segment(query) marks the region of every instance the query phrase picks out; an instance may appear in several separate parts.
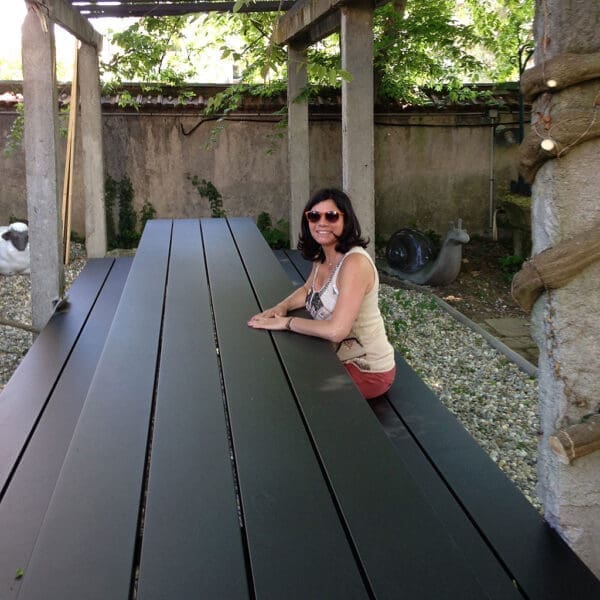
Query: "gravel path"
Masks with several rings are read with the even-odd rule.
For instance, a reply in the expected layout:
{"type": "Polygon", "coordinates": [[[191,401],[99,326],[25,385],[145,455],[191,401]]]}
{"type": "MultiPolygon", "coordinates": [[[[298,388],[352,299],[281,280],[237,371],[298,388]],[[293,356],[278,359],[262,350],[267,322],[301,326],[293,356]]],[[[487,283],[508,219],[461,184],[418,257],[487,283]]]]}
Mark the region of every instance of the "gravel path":
{"type": "MultiPolygon", "coordinates": [[[[515,483],[534,506],[541,510],[535,491],[537,480],[536,470],[538,421],[537,414],[537,380],[528,376],[487,343],[485,339],[450,316],[427,293],[381,285],[380,303],[391,341],[422,378],[435,392],[497,464],[515,483]]],[[[28,276],[0,276],[0,318],[30,324],[31,301],[28,276]]],[[[32,333],[11,327],[0,326],[0,391],[5,385],[32,342],[32,333]]],[[[86,263],[82,247],[76,244],[72,247],[72,261],[66,270],[67,288],[86,263]]]]}
{"type": "MultiPolygon", "coordinates": [[[[0,275],[0,322],[10,321],[27,326],[31,326],[31,306],[30,279],[28,275],[18,275],[8,276],[0,275]]],[[[33,337],[31,333],[23,329],[0,324],[0,391],[2,390],[33,341],[33,337]]],[[[73,281],[85,266],[85,252],[82,244],[71,244],[71,261],[65,270],[65,286],[67,290],[73,281]]]]}

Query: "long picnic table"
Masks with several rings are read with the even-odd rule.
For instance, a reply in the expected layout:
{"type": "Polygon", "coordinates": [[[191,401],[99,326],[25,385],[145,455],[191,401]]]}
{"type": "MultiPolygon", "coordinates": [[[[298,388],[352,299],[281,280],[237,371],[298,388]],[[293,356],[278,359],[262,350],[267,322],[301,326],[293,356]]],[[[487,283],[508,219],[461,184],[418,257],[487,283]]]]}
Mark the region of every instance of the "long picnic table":
{"type": "Polygon", "coordinates": [[[439,497],[428,496],[433,475],[427,470],[428,483],[419,482],[414,455],[424,453],[412,436],[402,436],[403,452],[391,443],[370,406],[362,398],[327,342],[286,332],[265,332],[246,327],[247,318],[290,293],[294,285],[250,219],[149,220],[134,259],[91,260],[71,289],[69,307],[53,316],[0,396],[0,599],[50,599],[203,598],[228,599],[473,598],[524,598],[524,594],[454,497],[446,492],[445,501],[454,507],[441,509],[439,497]]]}

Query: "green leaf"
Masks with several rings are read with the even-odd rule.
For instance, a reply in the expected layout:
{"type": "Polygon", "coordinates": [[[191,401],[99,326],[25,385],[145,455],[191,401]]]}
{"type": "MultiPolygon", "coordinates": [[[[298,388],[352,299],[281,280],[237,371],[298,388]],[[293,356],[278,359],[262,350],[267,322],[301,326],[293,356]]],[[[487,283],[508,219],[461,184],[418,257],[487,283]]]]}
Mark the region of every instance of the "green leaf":
{"type": "Polygon", "coordinates": [[[236,1],[233,7],[233,11],[234,13],[238,13],[242,7],[250,3],[250,0],[236,0],[236,1]]]}

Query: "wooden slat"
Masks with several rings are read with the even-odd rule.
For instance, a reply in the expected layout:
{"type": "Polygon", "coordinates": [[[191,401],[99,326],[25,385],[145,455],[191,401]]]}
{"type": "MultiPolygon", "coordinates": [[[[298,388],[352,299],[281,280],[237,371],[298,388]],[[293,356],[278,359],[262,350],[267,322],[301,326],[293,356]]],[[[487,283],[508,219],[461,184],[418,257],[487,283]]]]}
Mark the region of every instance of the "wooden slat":
{"type": "Polygon", "coordinates": [[[299,286],[303,284],[305,280],[288,257],[284,250],[278,249],[280,250],[274,250],[274,253],[289,279],[294,286],[299,286]]]}
{"type": "MultiPolygon", "coordinates": [[[[14,577],[19,569],[27,573],[29,560],[78,419],[122,291],[131,263],[131,258],[119,258],[114,264],[60,378],[15,474],[0,504],[0,598],[7,600],[17,597],[22,581],[14,577]]],[[[104,280],[103,271],[97,274],[104,280]]]]}
{"type": "Polygon", "coordinates": [[[524,592],[527,598],[543,600],[570,598],[600,598],[600,583],[542,518],[515,486],[499,469],[463,427],[401,357],[396,355],[398,375],[388,396],[410,431],[455,495],[459,497],[467,513],[478,526],[490,545],[524,592]]]}
{"type": "Polygon", "coordinates": [[[50,598],[98,600],[128,598],[133,574],[134,555],[155,378],[171,230],[171,221],[152,221],[147,223],[82,411],[23,582],[21,596],[29,600],[50,598]]]}
{"type": "MultiPolygon", "coordinates": [[[[460,547],[450,536],[404,465],[368,406],[352,383],[345,370],[331,349],[325,352],[326,343],[313,338],[278,331],[273,337],[281,355],[311,435],[376,598],[469,598],[478,599],[486,597],[460,547]],[[313,373],[330,373],[315,387],[313,373]]],[[[280,279],[270,263],[278,261],[247,220],[230,218],[230,223],[262,307],[271,306],[291,289],[282,272],[280,279]]]]}
{"type": "Polygon", "coordinates": [[[249,598],[244,554],[237,508],[218,362],[214,344],[214,330],[198,220],[174,221],[167,292],[151,461],[144,526],[139,587],[140,598],[249,598]]]}
{"type": "Polygon", "coordinates": [[[498,600],[505,600],[523,597],[507,573],[449,490],[394,411],[386,397],[380,397],[368,402],[388,436],[398,451],[405,465],[449,534],[461,548],[467,560],[472,566],[476,577],[481,587],[486,593],[486,597],[498,600]]]}
{"type": "Polygon", "coordinates": [[[53,315],[32,346],[7,384],[2,393],[0,403],[0,499],[9,481],[11,474],[33,431],[64,365],[77,339],[109,271],[113,263],[113,259],[90,260],[69,291],[70,304],[67,309],[53,315]]]}
{"type": "MultiPolygon", "coordinates": [[[[364,598],[368,596],[293,398],[270,339],[266,333],[246,327],[247,319],[259,309],[248,283],[247,277],[224,220],[203,220],[202,225],[219,346],[233,441],[255,598],[364,598]]],[[[269,249],[272,267],[286,278],[269,249]]],[[[252,260],[242,252],[245,261],[252,260]]]]}
{"type": "Polygon", "coordinates": [[[308,278],[312,269],[312,263],[303,258],[299,250],[289,249],[285,251],[285,253],[289,260],[293,263],[295,267],[301,275],[305,282],[308,278]]]}

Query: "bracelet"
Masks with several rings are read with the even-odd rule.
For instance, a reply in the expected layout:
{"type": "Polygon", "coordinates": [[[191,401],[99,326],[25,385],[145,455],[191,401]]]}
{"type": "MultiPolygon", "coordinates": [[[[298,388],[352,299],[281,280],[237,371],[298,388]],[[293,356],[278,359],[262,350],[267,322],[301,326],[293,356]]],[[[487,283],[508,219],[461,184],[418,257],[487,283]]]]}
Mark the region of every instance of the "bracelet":
{"type": "Polygon", "coordinates": [[[287,330],[292,331],[291,327],[291,323],[294,317],[290,317],[287,322],[286,324],[286,328],[287,330]]]}

